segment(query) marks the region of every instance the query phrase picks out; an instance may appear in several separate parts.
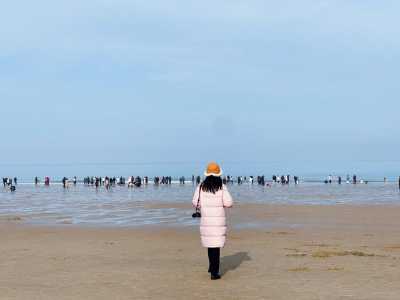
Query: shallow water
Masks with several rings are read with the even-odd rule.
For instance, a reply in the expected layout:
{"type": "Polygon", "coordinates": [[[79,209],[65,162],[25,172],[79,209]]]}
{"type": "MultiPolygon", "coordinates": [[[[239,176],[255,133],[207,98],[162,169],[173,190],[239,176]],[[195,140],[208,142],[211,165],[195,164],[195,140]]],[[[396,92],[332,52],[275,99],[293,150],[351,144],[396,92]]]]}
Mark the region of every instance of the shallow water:
{"type": "MultiPolygon", "coordinates": [[[[18,216],[28,223],[51,224],[71,224],[105,226],[138,226],[156,224],[193,226],[198,221],[191,219],[191,201],[194,189],[193,184],[164,186],[157,186],[151,185],[138,188],[116,187],[109,190],[79,185],[63,189],[61,185],[55,184],[49,187],[25,184],[17,186],[17,192],[11,193],[6,189],[0,188],[0,216],[18,216]],[[187,204],[187,206],[177,205],[169,207],[167,203],[187,204]],[[166,203],[167,205],[158,206],[153,203],[166,203]]],[[[228,186],[236,203],[298,204],[315,205],[358,204],[395,204],[400,203],[400,194],[397,184],[370,183],[354,185],[350,184],[336,185],[338,184],[304,183],[297,186],[293,185],[286,186],[276,185],[269,187],[263,187],[256,185],[234,185],[228,186]]]]}

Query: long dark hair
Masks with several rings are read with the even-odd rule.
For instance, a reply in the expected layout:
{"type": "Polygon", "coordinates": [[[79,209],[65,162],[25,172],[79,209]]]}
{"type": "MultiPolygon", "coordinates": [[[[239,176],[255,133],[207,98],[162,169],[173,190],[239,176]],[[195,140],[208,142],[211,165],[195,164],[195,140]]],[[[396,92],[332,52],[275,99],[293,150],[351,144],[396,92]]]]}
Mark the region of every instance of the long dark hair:
{"type": "Polygon", "coordinates": [[[223,183],[221,177],[213,176],[207,176],[201,185],[202,191],[207,192],[213,193],[214,194],[218,191],[222,189],[223,183]]]}

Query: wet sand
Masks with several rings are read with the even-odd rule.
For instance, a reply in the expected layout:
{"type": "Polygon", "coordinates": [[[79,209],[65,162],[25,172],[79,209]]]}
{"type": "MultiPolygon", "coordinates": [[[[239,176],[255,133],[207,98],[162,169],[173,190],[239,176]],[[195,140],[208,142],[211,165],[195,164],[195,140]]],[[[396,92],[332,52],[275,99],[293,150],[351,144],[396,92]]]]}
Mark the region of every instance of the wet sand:
{"type": "Polygon", "coordinates": [[[221,281],[210,281],[207,271],[207,258],[205,249],[201,248],[197,228],[189,227],[181,228],[177,227],[163,228],[155,226],[138,228],[87,228],[71,226],[43,227],[24,224],[23,219],[17,216],[2,217],[0,221],[0,299],[286,299],[355,299],[359,300],[400,299],[400,206],[298,206],[256,205],[238,205],[230,214],[230,223],[252,220],[259,224],[265,221],[266,227],[230,229],[227,245],[222,252],[221,281]]]}

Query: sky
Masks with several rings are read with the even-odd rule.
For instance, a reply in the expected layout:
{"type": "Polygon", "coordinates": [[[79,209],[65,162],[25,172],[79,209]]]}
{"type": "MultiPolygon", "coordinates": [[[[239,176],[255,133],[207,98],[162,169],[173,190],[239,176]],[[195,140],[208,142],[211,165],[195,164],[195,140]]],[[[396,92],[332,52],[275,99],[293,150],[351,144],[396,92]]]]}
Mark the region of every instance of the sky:
{"type": "Polygon", "coordinates": [[[48,0],[26,1],[14,0],[3,4],[0,13],[0,107],[1,117],[0,168],[9,173],[16,166],[50,165],[110,165],[153,166],[152,170],[174,168],[176,172],[191,174],[192,170],[199,171],[207,161],[216,160],[231,172],[274,170],[319,172],[325,170],[345,171],[364,168],[366,162],[373,162],[367,169],[400,169],[399,109],[400,36],[400,1],[345,0],[305,1],[202,1],[66,0],[52,1],[48,0]]]}

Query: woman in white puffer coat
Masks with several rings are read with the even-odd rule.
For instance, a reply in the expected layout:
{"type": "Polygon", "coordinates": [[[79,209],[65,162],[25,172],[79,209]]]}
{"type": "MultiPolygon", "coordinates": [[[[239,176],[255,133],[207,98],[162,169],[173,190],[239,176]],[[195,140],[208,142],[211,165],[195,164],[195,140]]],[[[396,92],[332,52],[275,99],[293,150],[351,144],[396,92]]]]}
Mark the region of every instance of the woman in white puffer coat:
{"type": "Polygon", "coordinates": [[[200,231],[201,235],[201,239],[203,247],[208,248],[209,266],[209,270],[212,280],[220,279],[219,271],[220,253],[220,248],[224,247],[226,240],[226,235],[227,229],[225,209],[232,207],[233,201],[231,196],[225,185],[223,185],[221,177],[222,172],[218,164],[210,162],[205,173],[206,178],[196,189],[192,202],[194,206],[200,209],[201,213],[200,231]]]}

